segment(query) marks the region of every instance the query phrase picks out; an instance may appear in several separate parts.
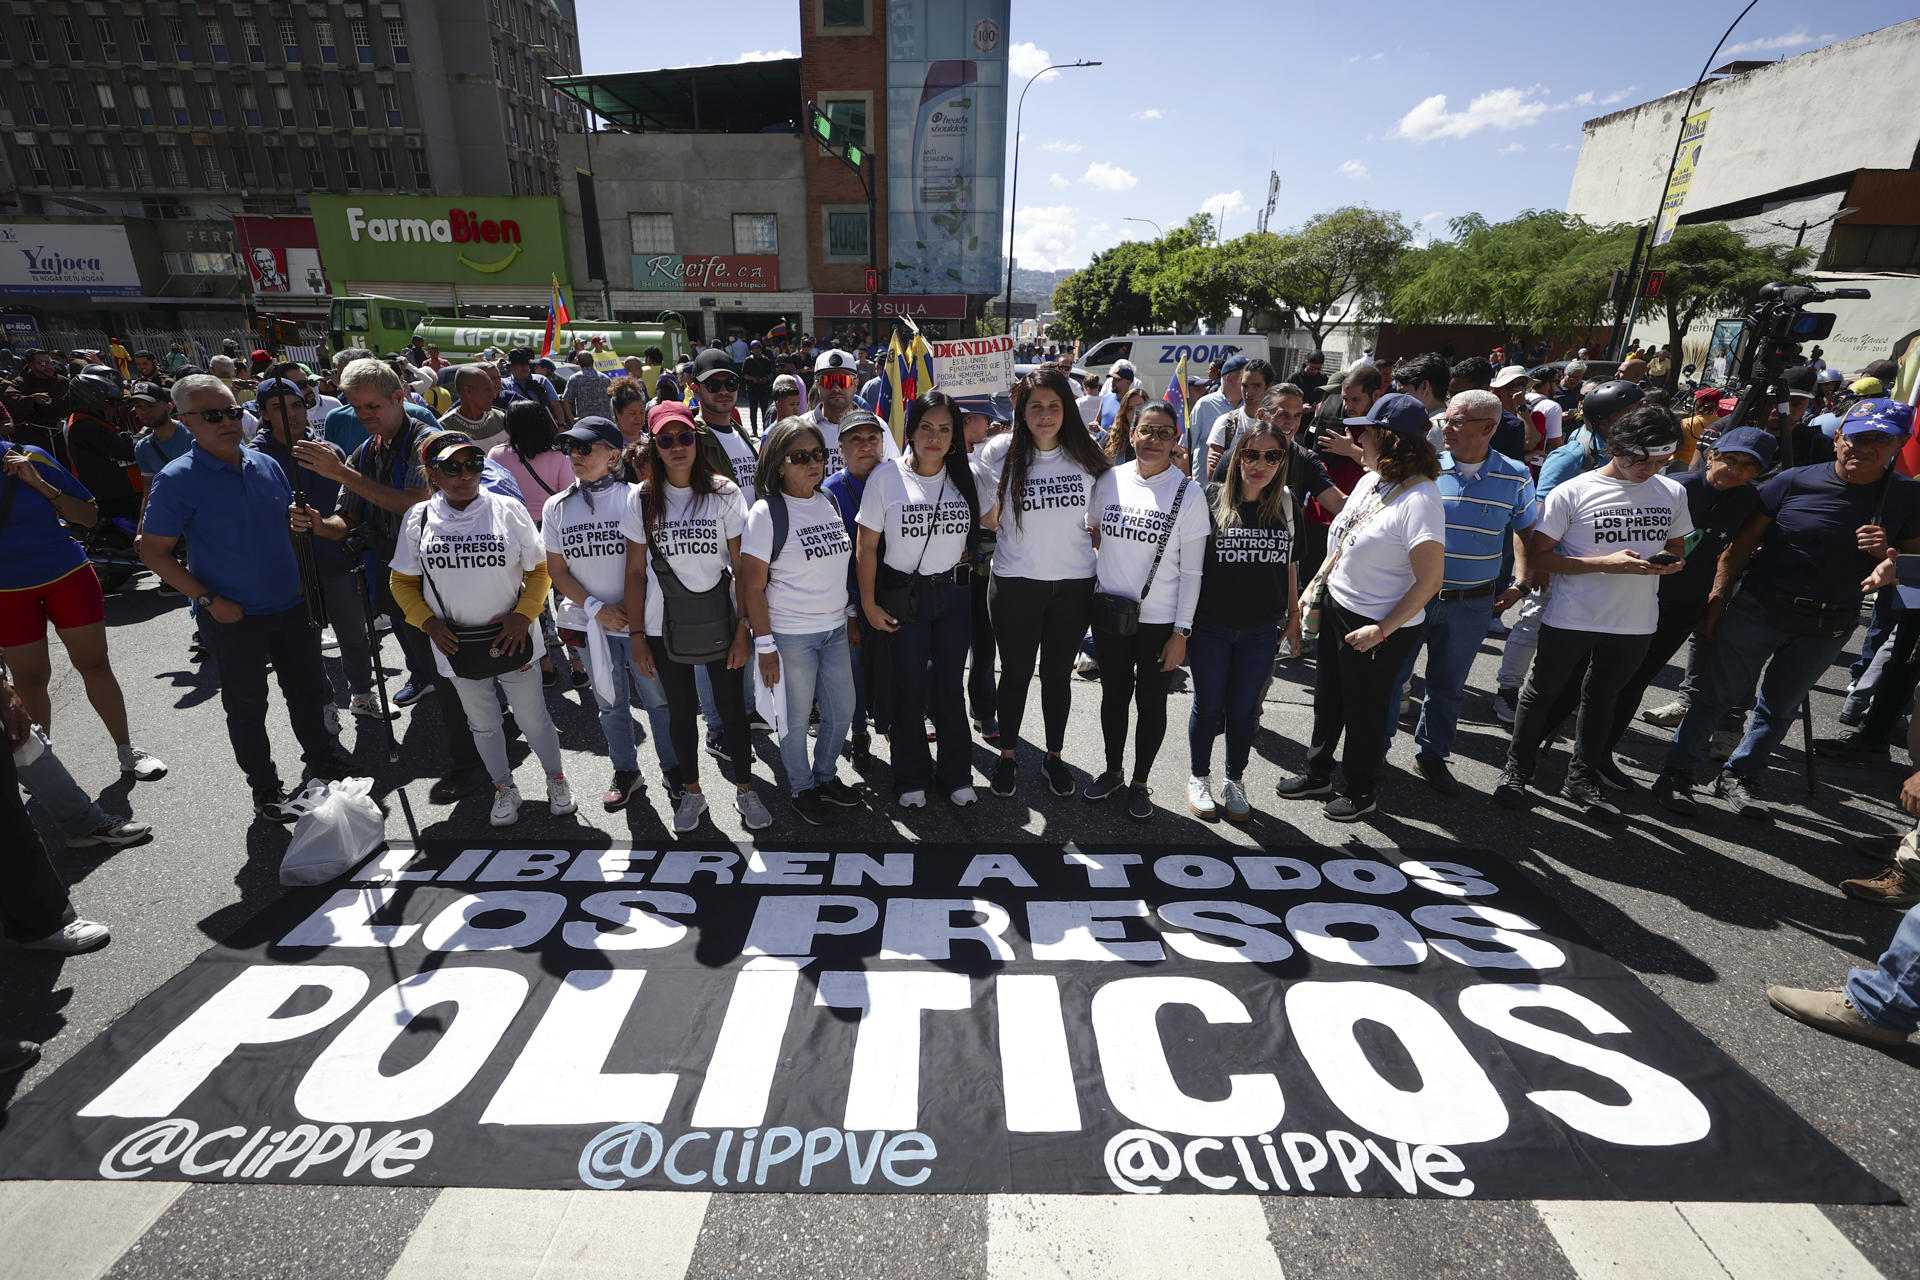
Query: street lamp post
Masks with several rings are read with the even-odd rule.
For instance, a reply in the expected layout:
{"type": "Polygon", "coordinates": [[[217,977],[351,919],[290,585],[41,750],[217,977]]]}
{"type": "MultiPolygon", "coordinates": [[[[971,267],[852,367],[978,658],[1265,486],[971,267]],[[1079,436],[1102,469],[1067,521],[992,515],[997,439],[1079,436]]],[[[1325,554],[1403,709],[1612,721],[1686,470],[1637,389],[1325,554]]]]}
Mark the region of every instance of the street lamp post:
{"type": "Polygon", "coordinates": [[[1005,304],[1003,318],[1007,325],[1008,331],[1012,332],[1011,300],[1014,268],[1014,232],[1017,209],[1018,168],[1022,118],[1026,93],[1041,76],[1053,70],[1101,66],[1101,61],[1083,59],[1071,63],[1053,64],[1040,70],[1030,77],[1020,96],[1017,108],[1012,181],[1008,204],[1007,264],[1005,304]]]}
{"type": "Polygon", "coordinates": [[[1121,220],[1141,222],[1147,225],[1153,226],[1160,237],[1164,238],[1165,234],[1164,229],[1156,222],[1150,219],[1128,216],[1123,216],[1121,220]]]}

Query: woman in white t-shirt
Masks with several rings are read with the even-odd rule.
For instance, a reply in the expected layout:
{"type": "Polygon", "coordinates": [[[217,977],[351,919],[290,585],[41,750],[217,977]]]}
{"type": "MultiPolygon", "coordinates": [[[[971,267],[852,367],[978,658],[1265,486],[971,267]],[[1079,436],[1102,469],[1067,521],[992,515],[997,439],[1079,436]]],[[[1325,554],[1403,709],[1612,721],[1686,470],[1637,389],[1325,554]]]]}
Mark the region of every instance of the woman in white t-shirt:
{"type": "Polygon", "coordinates": [[[634,456],[642,481],[629,498],[623,524],[626,541],[627,600],[642,600],[642,617],[628,621],[639,626],[647,641],[635,650],[636,666],[662,683],[669,713],[668,732],[684,792],[677,798],[673,829],[681,834],[693,830],[709,806],[700,786],[696,726],[701,705],[695,677],[702,669],[708,674],[724,751],[736,788],[736,806],[748,831],[770,827],[772,818],[751,786],[752,751],[742,675],[750,649],[746,609],[737,598],[740,580],[739,551],[746,511],[739,485],[715,473],[684,405],[659,405],[649,413],[651,446],[634,456]],[[700,664],[676,660],[668,650],[666,597],[660,565],[689,592],[724,591],[736,597],[732,643],[720,655],[700,664]]]}
{"type": "MultiPolygon", "coordinates": [[[[1171,463],[1179,431],[1171,406],[1157,401],[1140,407],[1130,418],[1132,460],[1105,473],[1095,484],[1092,501],[1097,547],[1097,594],[1091,627],[1102,687],[1101,717],[1106,769],[1085,787],[1084,799],[1098,802],[1126,788],[1129,816],[1144,823],[1154,814],[1147,780],[1167,727],[1166,705],[1172,672],[1183,663],[1199,596],[1211,524],[1204,489],[1171,463]],[[1138,604],[1136,625],[1130,634],[1108,628],[1102,596],[1138,604]],[[1122,772],[1130,703],[1135,707],[1135,763],[1130,782],[1122,772]]],[[[1127,427],[1118,416],[1113,431],[1127,427]]]]}
{"type": "Polygon", "coordinates": [[[1303,597],[1304,608],[1320,611],[1312,740],[1304,772],[1278,784],[1283,798],[1304,798],[1331,794],[1336,751],[1344,734],[1344,790],[1325,805],[1325,816],[1334,821],[1354,821],[1376,809],[1375,783],[1384,758],[1397,678],[1419,638],[1427,604],[1440,589],[1444,576],[1446,516],[1436,483],[1439,458],[1427,438],[1429,418],[1419,400],[1403,393],[1389,393],[1376,400],[1365,416],[1344,418],[1349,438],[1359,445],[1366,471],[1330,528],[1328,555],[1303,597]]]}
{"type": "Polygon", "coordinates": [[[403,514],[391,567],[391,594],[406,616],[434,644],[437,669],[456,689],[478,751],[496,788],[489,821],[496,827],[517,822],[521,800],[507,755],[499,693],[504,693],[519,727],[547,774],[549,810],[556,815],[570,814],[577,808],[564,774],[557,736],[534,663],[545,651],[541,635],[534,627],[551,584],[540,534],[523,503],[482,488],[486,459],[477,445],[461,433],[441,432],[425,442],[422,459],[434,496],[403,514]],[[461,648],[451,627],[475,627],[497,625],[494,647],[508,654],[525,654],[527,664],[484,679],[455,676],[447,658],[461,648]]]}
{"type": "Polygon", "coordinates": [[[756,476],[758,498],[748,513],[740,547],[741,600],[751,624],[756,661],[762,682],[777,695],[784,689],[784,721],[779,748],[796,814],[813,826],[832,821],[831,806],[861,807],[860,794],[837,777],[837,763],[855,711],[851,649],[860,639],[847,585],[852,544],[837,501],[821,487],[828,452],[817,428],[803,417],[778,422],[763,440],[756,476]],[[816,703],[820,717],[810,763],[808,759],[809,720],[816,703]]]}
{"type": "Polygon", "coordinates": [[[614,773],[601,802],[608,813],[623,809],[641,784],[629,689],[637,691],[651,723],[653,740],[670,796],[677,804],[683,789],[674,748],[669,739],[668,702],[659,681],[634,667],[626,607],[627,539],[622,527],[631,487],[620,476],[623,435],[610,419],[589,415],[557,437],[557,446],[570,462],[575,482],[545,501],[540,526],[556,597],[555,613],[560,636],[587,654],[593,695],[614,773]]]}
{"type": "Polygon", "coordinates": [[[1001,751],[991,784],[995,795],[1012,796],[1017,788],[1015,750],[1037,656],[1039,666],[1046,753],[1042,766],[1050,791],[1063,797],[1074,793],[1075,781],[1061,757],[1070,711],[1073,661],[1087,630],[1095,577],[1095,551],[1088,517],[1094,483],[1110,466],[1081,419],[1067,375],[1051,363],[1024,378],[1014,389],[1015,426],[1009,435],[991,437],[975,456],[974,473],[987,513],[982,523],[998,530],[988,604],[1001,662],[998,689],[1001,751]]]}
{"type": "Polygon", "coordinates": [[[857,518],[860,532],[856,568],[870,645],[887,657],[871,669],[891,686],[891,762],[896,799],[906,808],[923,807],[931,784],[959,807],[975,803],[963,682],[972,629],[969,545],[978,527],[978,502],[956,403],[944,392],[929,390],[909,405],[906,426],[909,454],[882,462],[868,477],[857,518]],[[937,766],[930,757],[923,725],[930,710],[939,741],[937,766]],[[886,607],[905,591],[915,616],[904,619],[886,607]]]}

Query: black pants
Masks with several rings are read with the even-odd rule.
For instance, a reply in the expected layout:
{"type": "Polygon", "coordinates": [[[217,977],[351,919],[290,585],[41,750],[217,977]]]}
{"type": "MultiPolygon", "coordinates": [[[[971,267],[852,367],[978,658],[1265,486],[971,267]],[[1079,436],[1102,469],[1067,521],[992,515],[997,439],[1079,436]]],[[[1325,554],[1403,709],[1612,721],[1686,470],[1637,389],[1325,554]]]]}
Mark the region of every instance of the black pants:
{"type": "Polygon", "coordinates": [[[268,704],[267,671],[271,664],[287,707],[292,727],[308,766],[327,761],[341,750],[325,726],[323,709],[332,699],[332,688],[321,658],[320,630],[311,624],[305,604],[275,613],[244,616],[233,624],[222,623],[207,613],[203,619],[203,634],[219,666],[221,698],[230,741],[250,786],[260,788],[280,784],[266,727],[268,704]]]}
{"type": "Polygon", "coordinates": [[[764,435],[767,424],[765,419],[771,409],[772,401],[771,382],[747,382],[745,387],[751,425],[756,434],[764,435]]]}
{"type": "Polygon", "coordinates": [[[1168,693],[1173,673],[1161,670],[1161,654],[1172,633],[1172,624],[1141,624],[1132,636],[1124,636],[1095,627],[1092,634],[1102,687],[1101,719],[1106,759],[1106,772],[1124,776],[1122,765],[1131,702],[1136,715],[1135,764],[1131,780],[1145,782],[1166,734],[1168,693]]]}
{"type": "Polygon", "coordinates": [[[1873,689],[1871,699],[1859,727],[1861,736],[1876,742],[1892,743],[1920,676],[1920,615],[1903,614],[1884,643],[1893,646],[1891,655],[1873,689]]]}
{"type": "Polygon", "coordinates": [[[1397,711],[1394,696],[1399,674],[1422,636],[1422,626],[1401,627],[1373,650],[1362,653],[1344,641],[1347,633],[1378,621],[1342,607],[1327,595],[1317,647],[1312,739],[1306,763],[1306,774],[1317,779],[1332,779],[1336,751],[1344,732],[1345,748],[1341,760],[1345,777],[1345,794],[1357,798],[1373,797],[1387,746],[1387,727],[1397,711]]]}
{"type": "Polygon", "coordinates": [[[394,618],[394,634],[400,645],[412,680],[427,680],[433,690],[440,713],[450,761],[450,772],[480,772],[485,768],[474,742],[465,712],[451,679],[439,675],[432,651],[432,642],[421,630],[409,623],[390,593],[390,573],[385,563],[377,563],[371,577],[376,585],[376,611],[394,618]]]}
{"type": "Polygon", "coordinates": [[[1647,634],[1626,635],[1565,629],[1541,624],[1537,651],[1520,697],[1508,762],[1529,779],[1533,776],[1540,747],[1555,723],[1555,706],[1577,680],[1579,689],[1573,758],[1568,774],[1593,780],[1592,765],[1606,759],[1611,743],[1618,698],[1644,658],[1650,638],[1647,634]],[[1578,673],[1584,663],[1584,677],[1578,673]]]}
{"type": "Polygon", "coordinates": [[[998,704],[995,680],[995,636],[988,605],[990,577],[976,572],[970,576],[971,616],[970,664],[967,685],[967,696],[973,718],[985,725],[996,722],[998,704]]]}
{"type": "Polygon", "coordinates": [[[1003,751],[1016,745],[1037,655],[1039,667],[1046,750],[1054,754],[1062,749],[1070,713],[1072,665],[1087,628],[1095,579],[1042,580],[1006,577],[995,574],[989,586],[989,607],[1001,664],[998,691],[1003,751]]]}
{"type": "MultiPolygon", "coordinates": [[[[1656,630],[1650,637],[1642,660],[1621,689],[1607,743],[1608,752],[1615,749],[1631,724],[1650,685],[1690,636],[1694,634],[1705,611],[1705,601],[1670,601],[1663,599],[1660,604],[1656,630]]],[[[1570,690],[1562,694],[1560,701],[1561,714],[1555,721],[1571,713],[1579,698],[1570,690]]]]}
{"type": "MultiPolygon", "coordinates": [[[[646,637],[669,708],[669,736],[683,782],[698,785],[700,752],[696,739],[700,706],[695,679],[696,665],[677,662],[667,656],[664,638],[652,636],[646,637]]],[[[722,744],[730,758],[730,779],[737,784],[748,781],[753,757],[742,677],[726,665],[725,657],[704,664],[720,716],[722,744]]]]}
{"type": "MultiPolygon", "coordinates": [[[[945,795],[971,784],[971,738],[966,725],[961,673],[971,632],[969,587],[944,580],[924,586],[920,618],[878,638],[888,649],[892,702],[890,738],[893,785],[896,796],[934,786],[945,795]],[[937,761],[929,751],[924,725],[930,713],[937,735],[937,761]]],[[[883,567],[881,584],[889,586],[905,581],[905,576],[883,567]]]]}
{"type": "Polygon", "coordinates": [[[54,933],[76,917],[63,883],[21,797],[16,769],[10,747],[0,741],[0,932],[15,941],[32,941],[54,933]]]}

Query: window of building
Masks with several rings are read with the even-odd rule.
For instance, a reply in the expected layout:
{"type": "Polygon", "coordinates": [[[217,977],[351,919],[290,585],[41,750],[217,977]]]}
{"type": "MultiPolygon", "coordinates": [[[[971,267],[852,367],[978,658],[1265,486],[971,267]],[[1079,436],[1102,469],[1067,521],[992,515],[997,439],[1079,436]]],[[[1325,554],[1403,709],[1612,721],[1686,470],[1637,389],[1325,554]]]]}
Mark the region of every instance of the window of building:
{"type": "Polygon", "coordinates": [[[632,251],[636,254],[675,253],[672,217],[670,213],[635,213],[629,215],[632,251]]]}
{"type": "Polygon", "coordinates": [[[275,85],[272,89],[279,121],[282,126],[293,126],[296,122],[296,116],[292,88],[286,85],[275,85]]]}
{"type": "Polygon", "coordinates": [[[508,117],[508,143],[517,147],[519,140],[519,113],[516,106],[509,104],[507,111],[508,117]]]}
{"type": "Polygon", "coordinates": [[[78,90],[69,82],[60,82],[59,87],[63,108],[70,124],[84,124],[84,116],[81,109],[78,90]]]}
{"type": "Polygon", "coordinates": [[[48,62],[47,49],[37,20],[29,17],[21,20],[23,32],[31,61],[41,63],[48,62]]]}
{"type": "Polygon", "coordinates": [[[154,44],[152,38],[150,24],[144,17],[136,17],[131,20],[133,36],[138,49],[138,55],[141,61],[150,63],[156,60],[154,44]]]}
{"type": "Polygon", "coordinates": [[[237,269],[237,260],[234,254],[217,252],[179,252],[163,254],[163,264],[170,275],[205,276],[232,275],[237,269]]]}
{"type": "Polygon", "coordinates": [[[249,62],[262,64],[265,60],[263,44],[258,23],[255,19],[244,19],[241,23],[241,42],[249,62]]]}
{"type": "Polygon", "coordinates": [[[170,186],[184,187],[189,185],[188,171],[184,155],[179,147],[174,145],[165,145],[160,148],[165,172],[170,186]]]}
{"type": "Polygon", "coordinates": [[[832,121],[835,127],[836,138],[843,138],[864,148],[868,146],[868,121],[870,116],[872,95],[868,93],[837,93],[825,92],[816,95],[816,102],[832,121]]]}
{"type": "Polygon", "coordinates": [[[428,154],[424,148],[416,146],[408,148],[414,177],[414,185],[423,190],[430,190],[432,185],[428,154]]]}
{"type": "Polygon", "coordinates": [[[387,29],[394,65],[408,65],[410,61],[410,49],[406,27],[403,22],[395,20],[388,23],[387,29]]]}
{"type": "Polygon", "coordinates": [[[388,127],[401,127],[404,122],[397,87],[390,84],[382,84],[380,88],[383,109],[388,127]]]}
{"type": "Polygon", "coordinates": [[[85,182],[84,175],[80,162],[78,150],[70,146],[65,146],[58,149],[68,184],[76,187],[83,186],[85,182]]]}
{"type": "Polygon", "coordinates": [[[324,83],[315,82],[310,85],[310,103],[316,125],[328,128],[331,124],[331,112],[324,83]]]}
{"type": "Polygon", "coordinates": [[[831,261],[867,262],[869,253],[867,209],[863,206],[822,206],[824,258],[831,261]]]}
{"type": "Polygon", "coordinates": [[[814,0],[816,34],[843,36],[872,34],[871,0],[814,0]]]}
{"type": "Polygon", "coordinates": [[[30,118],[35,124],[46,125],[51,123],[43,96],[36,84],[29,82],[23,85],[24,95],[30,118]]]}
{"type": "Polygon", "coordinates": [[[130,86],[139,122],[150,125],[156,123],[149,90],[145,85],[136,83],[130,86]]]}
{"type": "Polygon", "coordinates": [[[259,126],[262,122],[257,93],[251,84],[241,84],[237,90],[244,123],[250,126],[259,126]]]}
{"type": "Polygon", "coordinates": [[[363,185],[355,153],[351,147],[339,147],[339,159],[345,186],[350,190],[361,190],[363,185]]]}
{"type": "Polygon", "coordinates": [[[1920,227],[1855,225],[1835,225],[1829,239],[1821,266],[1829,270],[1872,270],[1913,271],[1920,262],[1920,227]]]}
{"type": "Polygon", "coordinates": [[[397,178],[394,167],[390,148],[384,144],[376,144],[373,148],[373,156],[376,175],[380,188],[390,190],[397,187],[397,178]]]}
{"type": "Polygon", "coordinates": [[[372,65],[373,59],[370,32],[370,25],[366,20],[354,19],[349,24],[351,42],[354,47],[357,61],[364,65],[372,65]]]}
{"type": "Polygon", "coordinates": [[[303,163],[307,172],[309,186],[316,189],[326,188],[328,184],[326,171],[322,151],[316,146],[305,146],[301,148],[303,163]]]}
{"type": "Polygon", "coordinates": [[[41,147],[37,145],[28,144],[21,148],[27,164],[30,181],[37,186],[51,186],[51,179],[41,147]]]}
{"type": "Polygon", "coordinates": [[[118,124],[119,118],[112,87],[104,82],[97,82],[95,86],[96,99],[103,123],[110,125],[118,124]]]}
{"type": "Polygon", "coordinates": [[[184,87],[180,85],[169,85],[166,90],[171,118],[176,126],[185,126],[191,122],[184,87]]]}
{"type": "Polygon", "coordinates": [[[242,187],[254,186],[256,172],[251,144],[246,135],[233,135],[230,143],[232,155],[232,171],[242,187]]]}
{"type": "Polygon", "coordinates": [[[773,254],[778,252],[776,215],[769,213],[735,213],[732,218],[733,226],[734,253],[746,255],[753,254],[773,254]]]}
{"type": "Polygon", "coordinates": [[[129,164],[129,176],[135,187],[146,187],[152,184],[152,172],[144,145],[132,144],[127,147],[127,156],[129,164]]]}
{"type": "Polygon", "coordinates": [[[518,166],[509,159],[508,164],[508,173],[510,185],[510,195],[521,195],[518,166]]]}
{"type": "Polygon", "coordinates": [[[369,125],[363,90],[357,85],[349,83],[344,86],[347,102],[350,123],[352,127],[365,128],[369,125]]]}
{"type": "Polygon", "coordinates": [[[337,51],[335,46],[332,21],[320,20],[313,23],[321,62],[327,64],[337,63],[337,51]]]}
{"type": "Polygon", "coordinates": [[[217,190],[224,189],[227,185],[226,176],[216,152],[211,148],[203,148],[201,151],[206,179],[206,184],[209,188],[217,190]]]}
{"type": "Polygon", "coordinates": [[[75,20],[69,17],[60,19],[61,29],[68,59],[73,62],[83,61],[84,53],[79,37],[75,20]]]}
{"type": "Polygon", "coordinates": [[[503,80],[499,47],[496,43],[491,49],[493,78],[497,83],[503,80]]]}
{"type": "Polygon", "coordinates": [[[283,52],[283,59],[289,63],[299,63],[302,59],[297,23],[289,19],[284,18],[277,21],[278,36],[283,52]]]}
{"type": "Polygon", "coordinates": [[[209,82],[202,86],[206,104],[207,121],[213,126],[223,126],[225,122],[225,114],[222,104],[219,88],[216,84],[209,82]]]}
{"type": "Polygon", "coordinates": [[[174,17],[168,19],[170,41],[173,45],[175,60],[182,63],[190,62],[192,59],[185,21],[181,18],[174,17]]]}
{"type": "Polygon", "coordinates": [[[227,46],[225,40],[225,33],[218,20],[214,19],[204,23],[205,32],[209,41],[210,55],[214,62],[228,62],[227,46]]]}
{"type": "Polygon", "coordinates": [[[119,183],[117,168],[111,148],[105,145],[99,145],[94,148],[94,155],[96,166],[100,173],[104,186],[117,187],[119,183]]]}
{"type": "Polygon", "coordinates": [[[96,18],[94,24],[96,37],[101,49],[103,59],[111,62],[120,60],[115,32],[111,20],[104,18],[96,18]]]}
{"type": "Polygon", "coordinates": [[[276,143],[270,141],[266,144],[267,170],[269,184],[276,186],[290,186],[290,174],[285,149],[276,143]]]}

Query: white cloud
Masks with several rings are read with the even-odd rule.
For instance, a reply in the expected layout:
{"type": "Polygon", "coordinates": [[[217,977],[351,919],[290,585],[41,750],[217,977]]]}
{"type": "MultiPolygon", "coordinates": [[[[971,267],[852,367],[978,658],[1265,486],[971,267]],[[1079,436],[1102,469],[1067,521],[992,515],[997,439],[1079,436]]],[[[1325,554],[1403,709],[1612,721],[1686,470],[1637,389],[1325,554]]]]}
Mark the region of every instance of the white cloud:
{"type": "Polygon", "coordinates": [[[1829,43],[1839,38],[1836,34],[1828,33],[1816,36],[1811,34],[1805,25],[1800,25],[1791,31],[1778,36],[1756,39],[1735,44],[1724,50],[1727,56],[1737,56],[1743,54],[1806,48],[1811,46],[1829,43]]]}
{"type": "Polygon", "coordinates": [[[1350,179],[1357,180],[1368,176],[1368,167],[1358,159],[1351,159],[1338,166],[1337,172],[1350,179]]]}
{"type": "Polygon", "coordinates": [[[1133,113],[1132,117],[1134,120],[1147,121],[1159,120],[1163,118],[1162,109],[1152,108],[1133,113]]]}
{"type": "Polygon", "coordinates": [[[1228,218],[1245,214],[1249,211],[1250,206],[1242,191],[1237,189],[1229,192],[1217,193],[1209,197],[1200,204],[1200,211],[1211,214],[1214,219],[1216,232],[1228,218]]]}
{"type": "MultiPolygon", "coordinates": [[[[1009,70],[1014,78],[1024,80],[1040,72],[1053,62],[1051,55],[1031,42],[1016,42],[1009,47],[1009,70]]],[[[1050,72],[1047,79],[1057,78],[1057,72],[1050,72]]]]}
{"type": "Polygon", "coordinates": [[[1526,88],[1502,88],[1477,95],[1463,111],[1448,112],[1446,94],[1436,94],[1426,98],[1403,116],[1390,136],[1423,143],[1439,138],[1462,139],[1489,127],[1507,131],[1532,125],[1553,106],[1535,96],[1542,91],[1538,85],[1526,88]]]}
{"type": "Polygon", "coordinates": [[[1519,154],[1525,151],[1525,144],[1518,142],[1513,142],[1499,149],[1497,154],[1503,156],[1514,155],[1519,154]]]}
{"type": "Polygon", "coordinates": [[[1629,85],[1624,89],[1616,91],[1603,97],[1598,97],[1593,91],[1583,92],[1575,96],[1571,101],[1572,106],[1582,108],[1595,105],[1606,106],[1614,105],[1625,100],[1636,91],[1637,86],[1629,85]]]}
{"type": "Polygon", "coordinates": [[[1058,189],[1066,189],[1071,186],[1071,182],[1058,172],[1052,172],[1048,180],[1049,184],[1058,189]]]}
{"type": "Polygon", "coordinates": [[[1084,267],[1088,254],[1081,241],[1078,208],[1068,205],[1024,208],[1020,210],[1015,240],[1015,256],[1021,266],[1042,271],[1084,267]]]}
{"type": "Polygon", "coordinates": [[[1421,216],[1418,222],[1422,225],[1441,219],[1444,215],[1441,211],[1432,211],[1421,216]]]}
{"type": "Polygon", "coordinates": [[[1097,161],[1090,164],[1080,180],[1084,183],[1111,192],[1130,190],[1138,184],[1138,177],[1124,169],[1106,162],[1097,161]]]}
{"type": "Polygon", "coordinates": [[[741,54],[735,61],[739,63],[796,58],[798,54],[793,51],[785,49],[770,51],[755,50],[741,54]]]}
{"type": "Polygon", "coordinates": [[[1355,54],[1348,57],[1345,60],[1346,65],[1352,65],[1361,61],[1364,56],[1368,62],[1375,62],[1380,61],[1384,58],[1384,54],[1380,52],[1376,52],[1370,55],[1355,54]]]}
{"type": "Polygon", "coordinates": [[[1041,149],[1049,152],[1073,154],[1082,151],[1082,144],[1076,141],[1054,140],[1043,144],[1041,149]]]}

